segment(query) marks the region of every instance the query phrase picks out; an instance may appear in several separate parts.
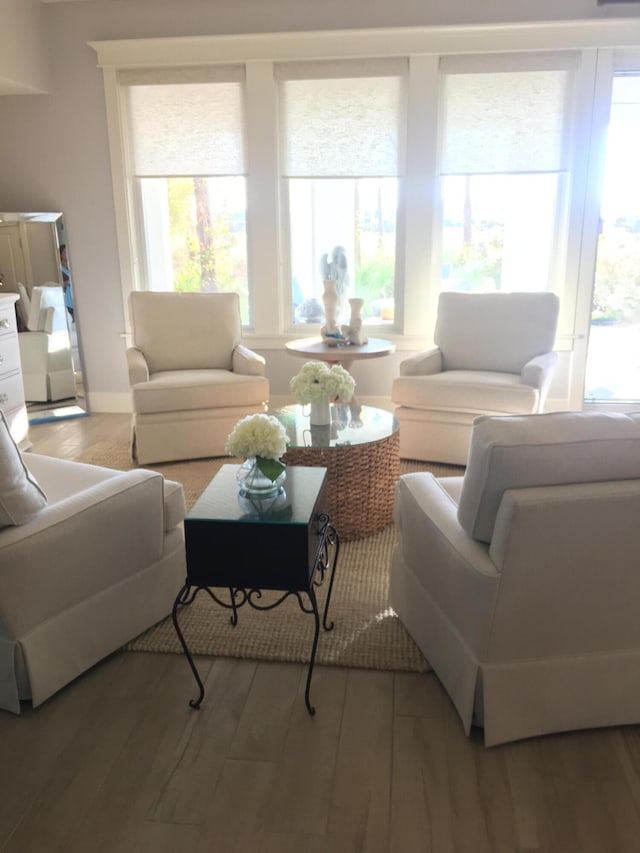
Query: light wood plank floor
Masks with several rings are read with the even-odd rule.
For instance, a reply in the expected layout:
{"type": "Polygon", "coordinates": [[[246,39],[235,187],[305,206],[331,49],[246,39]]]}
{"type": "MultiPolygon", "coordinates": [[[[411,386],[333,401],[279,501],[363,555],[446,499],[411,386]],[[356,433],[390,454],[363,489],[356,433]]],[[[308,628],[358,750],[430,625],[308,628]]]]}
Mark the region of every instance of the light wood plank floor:
{"type": "MultiPolygon", "coordinates": [[[[528,850],[555,853],[637,853],[640,849],[640,726],[555,735],[487,749],[476,730],[469,739],[435,676],[316,667],[312,689],[318,715],[310,719],[303,704],[305,666],[224,659],[199,659],[207,690],[203,707],[196,713],[186,705],[195,687],[183,657],[118,652],[35,710],[26,705],[20,717],[0,711],[0,850],[4,853],[130,853],[171,853],[213,851],[224,853],[454,853],[523,853],[528,850]]],[[[73,459],[98,439],[128,437],[128,418],[118,415],[93,415],[88,418],[31,427],[34,451],[73,459]]]]}

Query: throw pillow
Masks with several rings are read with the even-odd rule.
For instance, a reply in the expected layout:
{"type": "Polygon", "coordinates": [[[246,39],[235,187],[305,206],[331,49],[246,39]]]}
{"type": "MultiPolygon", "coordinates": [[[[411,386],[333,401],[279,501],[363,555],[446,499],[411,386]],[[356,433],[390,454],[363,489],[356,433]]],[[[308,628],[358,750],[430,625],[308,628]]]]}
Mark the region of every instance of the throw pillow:
{"type": "Polygon", "coordinates": [[[11,435],[4,413],[0,410],[0,527],[24,524],[37,515],[47,504],[46,495],[24,464],[21,454],[11,435]]]}

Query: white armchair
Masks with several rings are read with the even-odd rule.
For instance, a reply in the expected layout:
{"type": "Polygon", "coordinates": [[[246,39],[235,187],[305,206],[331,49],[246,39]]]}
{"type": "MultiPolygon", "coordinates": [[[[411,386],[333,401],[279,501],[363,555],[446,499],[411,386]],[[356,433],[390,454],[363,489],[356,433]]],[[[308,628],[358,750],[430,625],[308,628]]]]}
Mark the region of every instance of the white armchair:
{"type": "Polygon", "coordinates": [[[400,366],[400,376],[393,380],[391,399],[396,405],[395,413],[400,423],[400,457],[465,465],[467,458],[472,421],[479,415],[529,414],[542,412],[557,358],[553,351],[559,308],[559,299],[553,293],[484,293],[478,294],[442,292],[439,299],[434,348],[405,359],[400,366]]]}
{"type": "Polygon", "coordinates": [[[640,415],[559,412],[516,417],[481,417],[474,423],[465,477],[436,478],[427,472],[403,475],[396,486],[395,511],[398,539],[393,554],[390,581],[390,603],[432,666],[457,709],[468,734],[473,724],[483,727],[486,746],[552,732],[640,722],[640,622],[638,615],[640,588],[640,415]]]}
{"type": "Polygon", "coordinates": [[[188,293],[132,292],[130,296],[130,318],[133,345],[126,350],[133,409],[132,436],[132,458],[140,464],[225,455],[226,438],[235,424],[243,416],[265,411],[269,397],[269,383],[265,375],[265,359],[241,344],[240,298],[237,293],[188,293]]]}
{"type": "Polygon", "coordinates": [[[176,594],[184,580],[186,569],[183,524],[185,509],[183,486],[145,469],[124,472],[28,453],[21,456],[10,438],[6,423],[0,416],[0,708],[19,714],[21,701],[30,700],[35,707],[107,655],[170,614],[176,594]]]}
{"type": "Polygon", "coordinates": [[[55,401],[75,397],[77,393],[71,343],[68,327],[63,288],[53,284],[33,287],[30,298],[23,285],[19,285],[21,311],[27,330],[18,334],[25,398],[29,402],[55,401]]]}

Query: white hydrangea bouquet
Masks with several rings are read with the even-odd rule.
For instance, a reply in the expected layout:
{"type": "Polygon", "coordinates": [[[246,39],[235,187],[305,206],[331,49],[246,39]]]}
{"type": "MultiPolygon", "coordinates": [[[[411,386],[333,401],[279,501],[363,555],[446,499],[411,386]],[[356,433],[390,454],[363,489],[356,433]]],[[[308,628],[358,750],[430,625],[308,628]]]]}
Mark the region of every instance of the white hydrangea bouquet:
{"type": "Polygon", "coordinates": [[[285,469],[285,465],[280,460],[287,448],[287,434],[285,428],[275,417],[260,413],[247,416],[237,422],[228,437],[225,449],[229,455],[237,457],[255,458],[258,469],[270,480],[275,482],[285,469]]]}
{"type": "Polygon", "coordinates": [[[329,365],[325,362],[312,360],[305,363],[298,374],[291,379],[290,384],[291,391],[298,403],[303,404],[319,402],[327,398],[332,401],[349,402],[352,398],[355,387],[355,381],[349,372],[339,364],[329,365]]]}

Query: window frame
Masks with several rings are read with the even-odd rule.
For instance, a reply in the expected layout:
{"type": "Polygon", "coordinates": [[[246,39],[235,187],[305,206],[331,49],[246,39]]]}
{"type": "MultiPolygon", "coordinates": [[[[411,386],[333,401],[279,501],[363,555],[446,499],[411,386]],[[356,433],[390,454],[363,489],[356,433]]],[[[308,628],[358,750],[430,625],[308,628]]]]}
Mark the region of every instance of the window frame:
{"type": "Polygon", "coordinates": [[[607,116],[613,53],[640,46],[640,20],[591,20],[499,25],[398,28],[165,38],[91,42],[103,70],[124,309],[128,327],[128,296],[142,273],[133,225],[137,214],[126,167],[126,128],[118,82],[118,70],[143,67],[178,67],[196,64],[241,62],[245,65],[248,145],[247,220],[248,259],[253,325],[244,331],[254,347],[281,348],[284,341],[300,331],[291,327],[290,278],[284,274],[283,215],[278,164],[277,95],[272,66],[279,61],[337,58],[408,57],[409,63],[406,175],[399,188],[395,331],[385,328],[384,336],[395,341],[397,350],[419,350],[430,341],[440,282],[437,237],[440,212],[438,200],[438,60],[448,54],[498,54],[504,52],[578,50],[582,57],[573,106],[567,244],[558,292],[562,307],[556,348],[562,355],[558,379],[568,406],[581,407],[580,371],[585,363],[593,268],[590,263],[599,204],[600,135],[607,116]]]}

